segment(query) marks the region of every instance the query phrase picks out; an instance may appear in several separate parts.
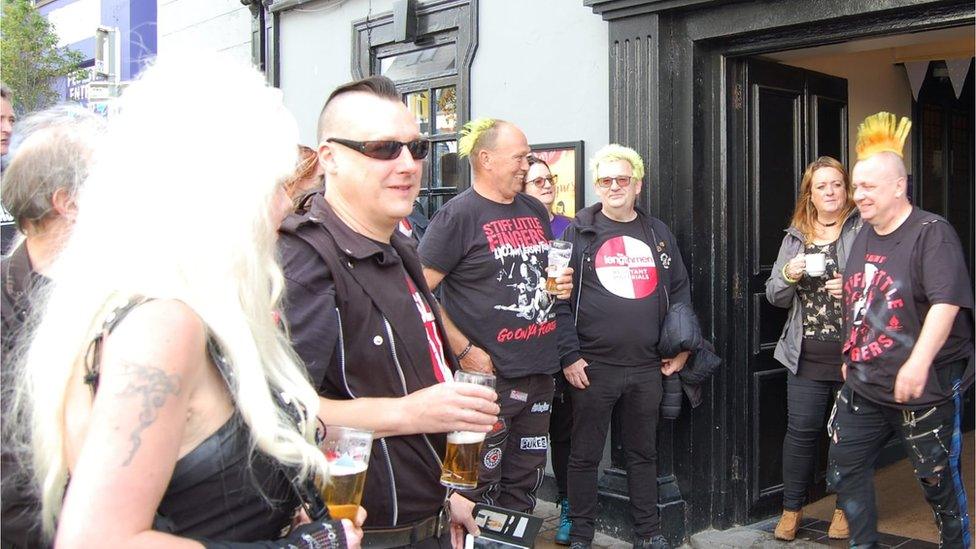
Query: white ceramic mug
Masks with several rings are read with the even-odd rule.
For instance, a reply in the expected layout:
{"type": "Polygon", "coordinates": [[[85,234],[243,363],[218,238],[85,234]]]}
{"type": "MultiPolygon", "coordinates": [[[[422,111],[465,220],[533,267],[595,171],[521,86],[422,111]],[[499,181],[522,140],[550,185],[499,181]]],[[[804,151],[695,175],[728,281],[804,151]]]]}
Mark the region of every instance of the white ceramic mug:
{"type": "Polygon", "coordinates": [[[807,275],[811,277],[818,277],[823,276],[826,270],[826,255],[823,253],[815,253],[811,254],[805,254],[805,259],[806,265],[805,270],[807,275]]]}

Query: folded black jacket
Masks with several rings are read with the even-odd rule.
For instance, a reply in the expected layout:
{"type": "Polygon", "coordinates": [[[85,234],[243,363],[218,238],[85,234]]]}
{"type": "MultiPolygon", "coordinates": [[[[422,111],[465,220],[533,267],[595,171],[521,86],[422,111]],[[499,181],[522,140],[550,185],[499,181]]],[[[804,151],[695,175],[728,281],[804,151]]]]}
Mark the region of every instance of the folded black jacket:
{"type": "Polygon", "coordinates": [[[703,399],[701,386],[721,365],[721,358],[717,356],[713,345],[702,337],[700,325],[692,306],[685,302],[674,302],[668,308],[662,327],[658,344],[660,356],[673,357],[684,351],[691,351],[691,355],[679,374],[680,383],[671,378],[665,378],[661,412],[664,419],[676,419],[680,413],[682,389],[694,408],[701,404],[703,399]]]}

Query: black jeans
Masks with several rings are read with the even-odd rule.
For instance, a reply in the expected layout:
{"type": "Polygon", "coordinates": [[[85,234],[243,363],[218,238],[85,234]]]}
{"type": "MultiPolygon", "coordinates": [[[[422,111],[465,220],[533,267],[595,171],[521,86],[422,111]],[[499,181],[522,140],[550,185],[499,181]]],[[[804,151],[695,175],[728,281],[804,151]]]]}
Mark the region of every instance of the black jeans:
{"type": "Polygon", "coordinates": [[[549,429],[550,445],[550,457],[558,492],[559,499],[568,497],[567,486],[567,471],[570,453],[571,432],[573,423],[572,412],[572,402],[569,391],[570,386],[562,372],[555,374],[554,384],[556,389],[553,397],[549,429]]]}
{"type": "Polygon", "coordinates": [[[788,425],[783,444],[783,510],[799,511],[806,502],[808,488],[813,476],[817,455],[817,445],[823,434],[828,412],[841,385],[837,382],[812,380],[797,376],[787,371],[787,383],[788,425]]]}
{"type": "Polygon", "coordinates": [[[500,407],[499,420],[494,430],[487,435],[482,449],[478,488],[461,492],[467,499],[531,514],[536,504],[536,493],[543,480],[548,444],[548,434],[553,387],[552,375],[539,374],[516,378],[496,377],[496,390],[500,407]]]}
{"type": "Polygon", "coordinates": [[[632,367],[619,367],[591,362],[586,371],[590,384],[585,390],[571,388],[573,415],[572,441],[568,470],[568,487],[572,521],[571,541],[591,542],[593,538],[595,517],[597,510],[598,472],[613,408],[619,402],[621,406],[622,430],[628,478],[628,489],[636,536],[645,538],[661,533],[657,501],[657,462],[656,437],[662,391],[662,377],[660,364],[632,367]]]}
{"type": "MultiPolygon", "coordinates": [[[[838,498],[850,524],[850,543],[852,547],[875,547],[878,542],[877,514],[873,481],[875,460],[892,432],[902,441],[924,494],[934,513],[943,547],[970,547],[968,510],[965,491],[962,484],[959,458],[961,451],[961,397],[958,393],[954,399],[930,408],[912,411],[876,404],[854,393],[850,385],[845,384],[838,396],[829,430],[831,441],[828,470],[828,481],[838,494],[838,498]]],[[[941,382],[951,385],[960,378],[947,375],[956,368],[948,366],[936,370],[929,375],[939,375],[941,382]]]]}

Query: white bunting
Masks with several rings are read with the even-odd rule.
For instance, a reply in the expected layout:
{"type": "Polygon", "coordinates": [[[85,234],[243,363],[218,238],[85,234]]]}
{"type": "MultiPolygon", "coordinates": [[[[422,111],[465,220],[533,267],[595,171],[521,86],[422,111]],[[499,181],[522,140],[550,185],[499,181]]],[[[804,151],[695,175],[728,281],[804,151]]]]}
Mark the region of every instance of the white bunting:
{"type": "Polygon", "coordinates": [[[914,98],[917,102],[919,92],[925,79],[928,70],[929,60],[923,61],[906,61],[904,65],[910,84],[914,98]]]}
{"type": "Polygon", "coordinates": [[[965,57],[967,58],[947,59],[945,61],[951,82],[957,98],[959,99],[970,67],[971,57],[965,57]]]}

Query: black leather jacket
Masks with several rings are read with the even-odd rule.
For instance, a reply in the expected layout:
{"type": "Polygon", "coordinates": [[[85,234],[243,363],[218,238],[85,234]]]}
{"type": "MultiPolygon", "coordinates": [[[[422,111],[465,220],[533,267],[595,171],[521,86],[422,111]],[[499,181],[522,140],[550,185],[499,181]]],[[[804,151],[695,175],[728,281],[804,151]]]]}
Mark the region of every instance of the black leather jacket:
{"type": "MultiPolygon", "coordinates": [[[[394,230],[391,243],[399,259],[373,241],[353,231],[338,218],[322,195],[317,195],[306,214],[289,216],[282,225],[279,244],[287,287],[284,314],[296,352],[300,355],[321,395],[337,399],[364,397],[400,397],[437,383],[432,370],[426,334],[415,309],[406,311],[394,306],[396,293],[408,291],[404,277],[405,269],[432,308],[442,341],[447,341],[439,309],[425,282],[414,240],[394,230]]],[[[366,529],[408,525],[438,514],[447,492],[439,483],[440,461],[446,442],[446,435],[415,435],[380,438],[373,443],[363,502],[368,514],[366,529]]],[[[458,367],[453,353],[446,352],[452,370],[458,367]]]]}

